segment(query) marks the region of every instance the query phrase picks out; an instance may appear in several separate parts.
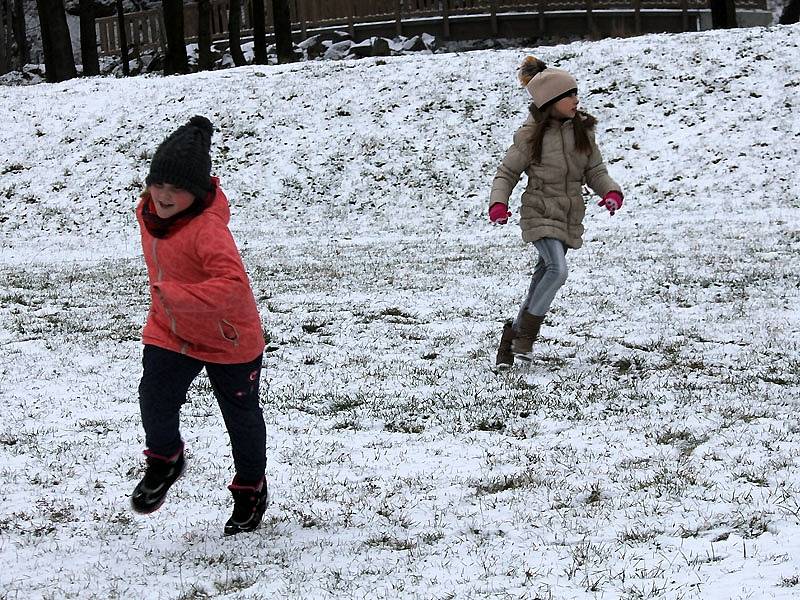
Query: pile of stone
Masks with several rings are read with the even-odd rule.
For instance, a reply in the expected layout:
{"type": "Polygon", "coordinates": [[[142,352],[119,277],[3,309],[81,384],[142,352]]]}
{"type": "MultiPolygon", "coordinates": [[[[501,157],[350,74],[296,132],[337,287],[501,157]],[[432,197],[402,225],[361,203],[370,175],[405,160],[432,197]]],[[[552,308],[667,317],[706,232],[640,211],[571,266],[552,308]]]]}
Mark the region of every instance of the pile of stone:
{"type": "MultiPolygon", "coordinates": [[[[323,39],[322,35],[315,35],[295,45],[295,52],[300,60],[336,60],[391,56],[419,53],[431,53],[444,50],[435,36],[427,34],[410,37],[400,36],[392,39],[374,37],[358,42],[353,41],[347,32],[337,32],[331,37],[323,39]]],[[[131,76],[147,73],[159,73],[163,67],[163,55],[160,50],[152,50],[131,58],[129,62],[129,72],[131,76]]],[[[23,71],[10,73],[0,77],[0,85],[28,85],[42,82],[44,78],[44,65],[27,65],[23,71]]],[[[214,59],[214,69],[223,69],[235,66],[227,47],[227,40],[221,40],[212,44],[212,55],[214,59]]],[[[123,71],[120,57],[101,57],[100,62],[101,75],[123,76],[123,71]]],[[[198,59],[196,43],[187,46],[190,71],[196,71],[198,59]]],[[[253,40],[245,38],[242,44],[242,50],[249,64],[253,62],[253,40]]],[[[277,64],[277,56],[274,44],[269,44],[267,48],[269,64],[277,64]]],[[[79,65],[77,69],[80,76],[81,70],[79,65]]]]}
{"type": "Polygon", "coordinates": [[[378,37],[373,37],[360,42],[353,41],[347,32],[334,32],[332,39],[323,39],[321,35],[313,35],[297,45],[297,49],[302,52],[304,60],[337,60],[398,55],[421,52],[435,52],[439,46],[436,38],[428,33],[408,38],[400,36],[393,39],[378,37]]]}

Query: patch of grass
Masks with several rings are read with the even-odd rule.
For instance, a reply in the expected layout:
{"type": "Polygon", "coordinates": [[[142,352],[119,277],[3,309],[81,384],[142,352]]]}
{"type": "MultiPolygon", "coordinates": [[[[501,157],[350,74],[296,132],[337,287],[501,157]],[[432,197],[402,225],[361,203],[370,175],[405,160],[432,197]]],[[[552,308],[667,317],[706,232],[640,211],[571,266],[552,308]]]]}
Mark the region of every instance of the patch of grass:
{"type": "Polygon", "coordinates": [[[596,482],[591,485],[588,493],[585,500],[586,504],[594,504],[598,503],[603,500],[604,496],[601,487],[600,483],[596,482]]]}
{"type": "Polygon", "coordinates": [[[351,410],[362,406],[367,402],[364,396],[360,394],[337,394],[333,393],[328,395],[330,399],[328,403],[331,414],[351,410]]]}
{"type": "Polygon", "coordinates": [[[683,456],[676,461],[661,459],[654,470],[641,479],[633,481],[630,487],[635,491],[647,491],[674,496],[681,496],[688,487],[697,484],[697,474],[694,467],[683,456]]]}
{"type": "Polygon", "coordinates": [[[11,173],[16,173],[24,171],[28,168],[20,163],[12,163],[3,167],[0,171],[0,175],[5,175],[11,173]]]}
{"type": "Polygon", "coordinates": [[[505,491],[524,488],[534,486],[538,486],[542,484],[541,474],[533,471],[526,471],[515,474],[498,476],[487,482],[476,484],[476,495],[484,495],[497,494],[505,491]]]}
{"type": "Polygon", "coordinates": [[[214,587],[219,594],[230,594],[243,591],[253,586],[256,582],[255,578],[250,578],[239,575],[234,575],[233,577],[220,581],[214,582],[214,587]]]}
{"type": "Polygon", "coordinates": [[[407,312],[397,307],[389,307],[382,310],[379,314],[383,317],[393,317],[402,319],[407,320],[412,320],[416,319],[415,315],[407,312]]]}
{"type": "Polygon", "coordinates": [[[212,598],[213,594],[205,589],[201,586],[197,584],[192,584],[189,590],[185,591],[181,595],[177,597],[177,600],[206,600],[212,598]]]}
{"type": "Polygon", "coordinates": [[[479,431],[503,431],[506,427],[505,423],[502,419],[496,418],[482,418],[475,423],[474,428],[479,431]]]}
{"type": "Polygon", "coordinates": [[[800,575],[796,574],[789,576],[782,576],[780,582],[777,584],[782,587],[795,587],[800,585],[800,575]]]}
{"type": "Polygon", "coordinates": [[[621,544],[629,544],[633,545],[644,544],[650,542],[663,533],[663,530],[659,530],[655,528],[643,525],[635,526],[634,527],[626,528],[619,533],[616,538],[621,544]]]}
{"type": "Polygon", "coordinates": [[[399,551],[406,551],[414,549],[417,546],[416,542],[408,538],[404,539],[395,537],[388,534],[381,534],[381,535],[370,537],[363,543],[370,547],[379,547],[399,551]]]}
{"type": "Polygon", "coordinates": [[[311,321],[311,322],[302,323],[301,327],[304,332],[312,334],[317,332],[321,330],[325,327],[326,323],[324,322],[319,322],[319,323],[311,321]]]}
{"type": "Polygon", "coordinates": [[[671,445],[676,447],[684,457],[693,453],[696,448],[707,441],[708,437],[699,437],[687,430],[673,429],[669,429],[656,435],[655,442],[661,445],[671,445]]]}
{"type": "Polygon", "coordinates": [[[395,433],[418,434],[425,431],[425,425],[419,421],[407,420],[395,420],[387,422],[384,426],[384,430],[388,432],[395,433]]]}

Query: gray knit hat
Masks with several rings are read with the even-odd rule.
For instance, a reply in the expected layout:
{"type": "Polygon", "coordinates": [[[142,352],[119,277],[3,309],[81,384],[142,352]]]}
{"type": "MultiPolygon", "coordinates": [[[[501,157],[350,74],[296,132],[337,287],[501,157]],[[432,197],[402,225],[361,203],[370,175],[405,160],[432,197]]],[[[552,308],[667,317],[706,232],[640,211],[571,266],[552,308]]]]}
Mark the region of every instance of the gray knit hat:
{"type": "Polygon", "coordinates": [[[145,182],[148,186],[152,184],[167,183],[191,192],[196,198],[204,198],[211,189],[211,174],[210,144],[214,129],[212,123],[204,116],[193,116],[186,125],[180,127],[167,137],[158,147],[151,162],[150,169],[145,182]]]}
{"type": "Polygon", "coordinates": [[[547,106],[577,91],[577,83],[574,77],[566,71],[560,69],[547,67],[545,63],[532,56],[527,56],[519,69],[519,80],[525,86],[537,108],[541,110],[547,106]]]}

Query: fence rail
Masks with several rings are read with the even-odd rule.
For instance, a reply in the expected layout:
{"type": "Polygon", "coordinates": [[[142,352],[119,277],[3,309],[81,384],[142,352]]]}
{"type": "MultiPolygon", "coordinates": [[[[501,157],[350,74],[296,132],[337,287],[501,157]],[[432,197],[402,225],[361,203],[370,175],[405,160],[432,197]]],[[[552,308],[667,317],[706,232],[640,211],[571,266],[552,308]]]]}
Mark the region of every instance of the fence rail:
{"type": "MultiPolygon", "coordinates": [[[[708,7],[707,0],[499,0],[290,0],[291,19],[294,31],[304,38],[309,30],[325,28],[342,28],[354,33],[356,26],[371,23],[389,22],[396,24],[396,31],[401,32],[403,23],[426,18],[437,18],[442,21],[445,35],[449,32],[448,21],[453,18],[486,15],[495,29],[497,15],[519,13],[536,13],[543,19],[545,14],[569,11],[583,11],[590,15],[595,11],[628,11],[634,13],[638,22],[641,11],[660,10],[682,12],[685,25],[687,11],[697,11],[708,7]]],[[[125,14],[128,45],[135,53],[161,47],[165,38],[162,11],[158,9],[125,14]]],[[[119,54],[121,48],[117,17],[106,17],[95,20],[101,55],[119,54]]],[[[211,40],[227,39],[228,35],[228,0],[211,0],[211,40]]],[[[197,41],[198,12],[196,3],[186,3],[184,7],[184,31],[187,42],[197,41]]],[[[246,0],[242,2],[241,33],[246,36],[252,32],[252,1],[246,0]]],[[[766,0],[736,0],[737,9],[767,10],[766,0]]],[[[272,33],[272,2],[266,1],[265,6],[267,33],[272,33]]]]}

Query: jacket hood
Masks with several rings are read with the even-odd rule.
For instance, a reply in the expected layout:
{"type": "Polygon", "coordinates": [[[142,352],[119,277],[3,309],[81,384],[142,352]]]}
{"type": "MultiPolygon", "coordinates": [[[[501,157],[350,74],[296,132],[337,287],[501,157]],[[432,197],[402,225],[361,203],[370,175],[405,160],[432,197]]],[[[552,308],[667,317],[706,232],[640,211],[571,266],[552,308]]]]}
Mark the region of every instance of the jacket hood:
{"type": "Polygon", "coordinates": [[[228,201],[220,186],[218,177],[211,177],[212,189],[209,193],[209,196],[213,195],[210,202],[205,210],[221,219],[225,225],[229,224],[231,215],[228,201]]]}

